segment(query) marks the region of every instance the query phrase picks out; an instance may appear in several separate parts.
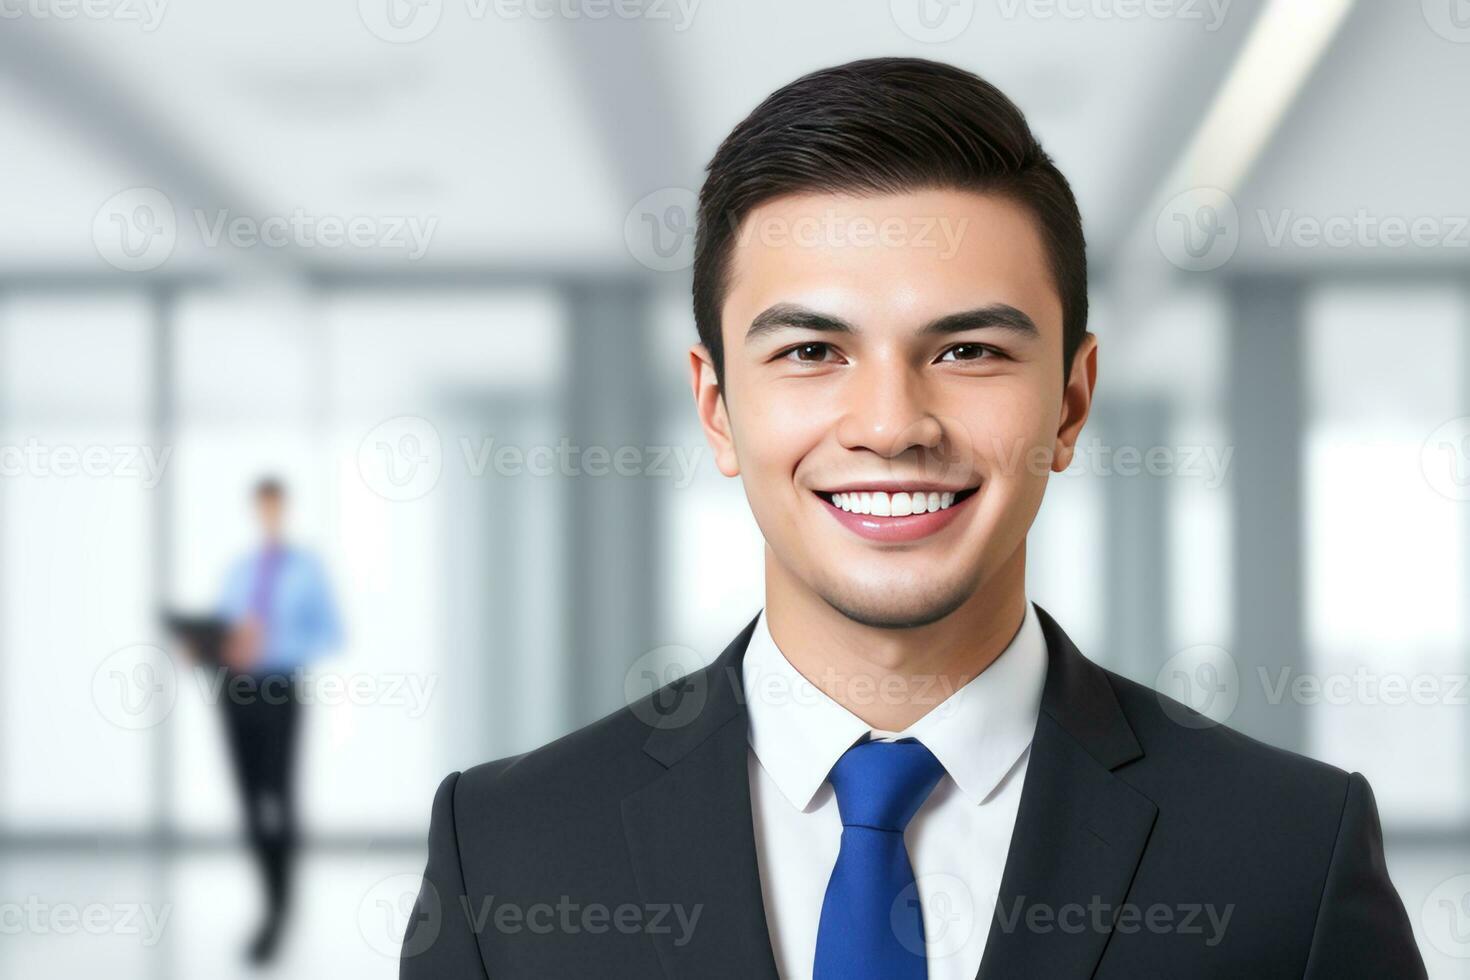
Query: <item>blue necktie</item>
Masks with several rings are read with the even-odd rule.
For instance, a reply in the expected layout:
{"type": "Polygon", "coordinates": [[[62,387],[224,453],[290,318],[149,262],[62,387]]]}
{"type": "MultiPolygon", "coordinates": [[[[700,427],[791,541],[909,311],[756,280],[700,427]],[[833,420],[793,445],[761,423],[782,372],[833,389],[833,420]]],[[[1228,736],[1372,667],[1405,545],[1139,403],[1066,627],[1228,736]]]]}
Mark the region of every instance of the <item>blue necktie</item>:
{"type": "Polygon", "coordinates": [[[839,852],[823,902],[816,946],[813,980],[924,980],[927,976],[922,915],[913,872],[903,835],[906,826],[942,777],[945,770],[929,750],[918,741],[907,739],[893,742],[866,741],[851,747],[835,764],[828,778],[835,792],[843,826],[839,852]]]}

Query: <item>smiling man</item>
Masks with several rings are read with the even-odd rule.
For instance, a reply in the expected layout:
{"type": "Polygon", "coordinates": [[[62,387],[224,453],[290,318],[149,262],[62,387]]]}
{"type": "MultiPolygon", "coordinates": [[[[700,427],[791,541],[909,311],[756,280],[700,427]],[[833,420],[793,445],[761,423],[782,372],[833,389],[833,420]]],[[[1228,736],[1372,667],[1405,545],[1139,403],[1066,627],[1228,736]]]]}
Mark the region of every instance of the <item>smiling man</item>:
{"type": "Polygon", "coordinates": [[[1088,331],[1084,236],[1071,190],[1003,93],[961,69],[914,59],[873,59],[813,73],[772,94],[717,149],[701,194],[693,296],[700,342],[689,351],[693,399],[722,473],[740,479],[765,541],[765,604],[710,667],[544,749],[447,776],[433,803],[427,871],[403,949],[401,977],[1047,978],[1424,976],[1407,917],[1385,870],[1375,803],[1364,778],[1259,744],[1092,664],[1026,592],[1026,539],[1051,473],[1067,467],[1090,408],[1098,370],[1097,341],[1088,331]]]}

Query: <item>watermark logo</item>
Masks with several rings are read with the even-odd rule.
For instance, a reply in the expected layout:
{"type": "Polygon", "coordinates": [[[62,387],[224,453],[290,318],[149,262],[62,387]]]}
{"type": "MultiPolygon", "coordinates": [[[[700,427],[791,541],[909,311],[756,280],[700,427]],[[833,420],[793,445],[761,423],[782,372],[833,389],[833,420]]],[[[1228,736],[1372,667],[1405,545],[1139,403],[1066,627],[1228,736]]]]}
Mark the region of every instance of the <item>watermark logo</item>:
{"type": "Polygon", "coordinates": [[[94,216],[92,232],[94,246],[103,260],[122,271],[139,272],[157,268],[171,256],[177,241],[177,217],[171,201],[158,189],[146,187],[134,187],[119,192],[103,203],[94,216]]]}
{"type": "Polygon", "coordinates": [[[373,885],[364,895],[358,906],[357,916],[359,932],[370,948],[388,958],[407,958],[419,955],[432,947],[440,932],[443,920],[442,902],[433,884],[417,874],[399,873],[382,879],[373,885]]]}
{"type": "Polygon", "coordinates": [[[624,682],[625,702],[640,721],[652,728],[674,729],[683,727],[694,721],[704,709],[709,693],[709,674],[704,670],[708,662],[700,653],[691,648],[678,645],[666,645],[648,651],[636,659],[626,672],[624,682]]]}
{"type": "Polygon", "coordinates": [[[415,416],[399,416],[383,422],[365,436],[358,448],[358,468],[364,483],[373,491],[385,499],[398,502],[418,499],[429,493],[438,483],[443,467],[442,443],[438,432],[428,420],[415,416]]]}
{"type": "Polygon", "coordinates": [[[1427,707],[1441,705],[1466,706],[1470,675],[1462,673],[1380,673],[1360,664],[1350,672],[1296,672],[1289,664],[1272,670],[1260,665],[1256,670],[1266,703],[1275,706],[1288,702],[1304,706],[1324,705],[1338,707],[1352,705],[1427,707]]]}
{"type": "MultiPolygon", "coordinates": [[[[225,208],[210,210],[196,208],[189,212],[201,245],[206,249],[231,248],[370,249],[404,252],[410,262],[424,257],[438,225],[438,217],[417,215],[358,215],[313,214],[300,207],[288,213],[260,217],[233,213],[225,208]]],[[[137,187],[119,192],[102,204],[93,218],[92,238],[99,255],[112,266],[129,273],[157,269],[171,257],[177,245],[181,230],[177,212],[168,197],[157,188],[137,187]]]]}
{"type": "Polygon", "coordinates": [[[1470,217],[1462,215],[1420,215],[1412,217],[1397,215],[1376,215],[1361,207],[1350,215],[1340,214],[1323,217],[1283,209],[1274,215],[1265,209],[1258,209],[1257,214],[1266,247],[1274,249],[1289,247],[1304,249],[1326,248],[1333,249],[1470,249],[1470,217]]]}
{"type": "Polygon", "coordinates": [[[1184,728],[1205,728],[1224,723],[1234,712],[1240,696],[1240,676],[1234,658],[1223,647],[1201,644],[1182,650],[1168,659],[1157,673],[1154,685],[1160,704],[1167,716],[1184,728]]]}
{"type": "Polygon", "coordinates": [[[71,21],[79,19],[97,21],[136,22],[143,33],[152,33],[160,27],[169,0],[0,0],[0,20],[12,20],[19,19],[71,21]]]}
{"type": "Polygon", "coordinates": [[[1420,460],[1422,473],[1429,484],[1436,492],[1450,500],[1461,501],[1470,500],[1470,416],[1461,416],[1444,422],[1431,433],[1421,446],[1420,460]]]}
{"type": "Polygon", "coordinates": [[[654,271],[669,272],[688,268],[693,264],[698,200],[696,193],[686,188],[670,187],[654,191],[639,199],[628,212],[624,225],[624,240],[629,253],[642,265],[654,271]]]}
{"type": "Polygon", "coordinates": [[[482,478],[488,473],[503,477],[618,477],[669,478],[676,489],[686,489],[693,480],[706,446],[657,445],[579,446],[563,435],[556,445],[543,443],[524,446],[509,442],[499,443],[492,435],[475,440],[465,436],[458,441],[467,473],[472,478],[482,478]]]}
{"type": "Polygon", "coordinates": [[[1443,881],[1428,894],[1421,911],[1421,926],[1431,945],[1442,954],[1459,959],[1470,959],[1470,874],[1460,874],[1443,881]]]}
{"type": "Polygon", "coordinates": [[[1130,902],[1115,905],[1094,894],[1086,903],[1070,902],[1059,905],[1027,901],[1025,896],[1019,896],[1010,902],[996,905],[995,923],[1006,935],[1022,928],[1031,934],[1046,935],[1057,933],[1073,935],[1088,933],[1106,935],[1110,933],[1194,936],[1207,948],[1213,948],[1223,941],[1235,908],[1234,903],[1218,906],[1211,903],[1155,903],[1143,906],[1130,902]]]}
{"type": "Polygon", "coordinates": [[[743,249],[755,241],[769,248],[833,249],[842,248],[909,248],[934,250],[942,260],[952,259],[958,251],[969,223],[969,218],[954,219],[948,215],[900,215],[848,214],[829,207],[820,216],[808,215],[792,219],[781,216],[750,216],[740,222],[733,213],[727,218],[736,246],[743,249]]]}
{"type": "Polygon", "coordinates": [[[173,450],[173,446],[165,446],[160,450],[148,445],[49,445],[31,436],[24,445],[0,443],[0,477],[55,478],[64,479],[77,477],[136,480],[146,489],[153,489],[162,481],[173,450]]]}
{"type": "Polygon", "coordinates": [[[1470,43],[1470,0],[1420,0],[1424,18],[1432,30],[1441,37],[1456,43],[1470,43]]]}
{"type": "Polygon", "coordinates": [[[68,902],[49,903],[32,894],[23,901],[0,901],[0,935],[73,935],[80,933],[95,936],[136,936],[141,946],[150,948],[159,944],[173,909],[172,904],[157,906],[147,903],[122,902],[113,904],[94,902],[83,905],[68,902]]]}
{"type": "Polygon", "coordinates": [[[171,657],[161,648],[144,643],[121,648],[108,655],[94,672],[92,680],[92,699],[99,713],[117,727],[130,730],[144,730],[162,723],[172,711],[177,700],[178,688],[177,672],[171,657]]]}
{"type": "Polygon", "coordinates": [[[1214,33],[1223,25],[1232,0],[999,0],[1001,15],[1009,21],[1021,16],[1036,20],[1084,20],[1129,22],[1143,20],[1174,20],[1183,22],[1200,21],[1205,31],[1214,33]]]}
{"type": "Polygon", "coordinates": [[[440,675],[396,672],[357,672],[344,674],[330,671],[320,672],[303,667],[263,674],[232,672],[221,666],[195,671],[199,692],[204,703],[248,704],[253,703],[283,704],[293,700],[302,704],[319,704],[330,707],[377,707],[401,710],[411,719],[421,718],[429,709],[440,675]]]}
{"type": "Polygon", "coordinates": [[[890,15],[901,32],[912,39],[924,43],[943,43],[954,39],[963,34],[973,20],[975,9],[975,0],[890,0],[890,15]]]}
{"type": "Polygon", "coordinates": [[[443,0],[358,0],[358,14],[366,28],[375,36],[390,43],[411,43],[427,37],[439,24],[443,10],[443,0]]]}
{"type": "Polygon", "coordinates": [[[910,423],[893,437],[888,447],[911,446],[895,455],[885,455],[881,467],[889,473],[888,478],[902,481],[929,482],[961,488],[973,486],[976,457],[973,433],[962,419],[944,415],[926,415],[910,423]]]}
{"type": "Polygon", "coordinates": [[[960,877],[946,873],[919,875],[915,881],[902,890],[890,907],[890,926],[902,946],[910,952],[932,962],[959,953],[969,941],[974,930],[976,916],[973,894],[960,877]]]}
{"type": "Polygon", "coordinates": [[[1239,213],[1234,201],[1226,192],[1217,188],[1206,187],[1187,190],[1168,201],[1156,219],[1155,232],[1156,241],[1165,259],[1184,271],[1199,272],[1217,269],[1233,257],[1240,240],[1239,213]]]}

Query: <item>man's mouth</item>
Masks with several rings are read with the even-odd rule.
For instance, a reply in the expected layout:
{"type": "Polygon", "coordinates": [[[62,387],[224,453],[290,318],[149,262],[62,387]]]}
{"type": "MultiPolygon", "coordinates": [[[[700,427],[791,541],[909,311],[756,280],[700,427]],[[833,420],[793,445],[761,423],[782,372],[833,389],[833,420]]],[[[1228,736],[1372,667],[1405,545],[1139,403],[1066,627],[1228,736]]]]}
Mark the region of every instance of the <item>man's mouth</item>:
{"type": "Polygon", "coordinates": [[[850,513],[880,517],[901,517],[945,510],[964,500],[975,492],[978,486],[954,490],[927,490],[895,491],[873,490],[816,491],[817,495],[836,508],[850,513]]]}
{"type": "Polygon", "coordinates": [[[824,509],[852,533],[877,543],[896,544],[916,541],[936,534],[957,519],[959,514],[970,509],[964,505],[977,493],[978,486],[956,488],[917,484],[906,486],[891,483],[887,486],[864,487],[857,484],[849,484],[839,489],[812,491],[824,502],[824,509]]]}

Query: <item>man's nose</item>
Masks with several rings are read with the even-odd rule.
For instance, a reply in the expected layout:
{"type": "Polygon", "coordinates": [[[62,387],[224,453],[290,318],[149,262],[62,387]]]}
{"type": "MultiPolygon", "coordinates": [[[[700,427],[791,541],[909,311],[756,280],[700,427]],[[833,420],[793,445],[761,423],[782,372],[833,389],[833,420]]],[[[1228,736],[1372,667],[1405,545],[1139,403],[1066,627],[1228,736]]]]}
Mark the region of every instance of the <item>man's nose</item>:
{"type": "Polygon", "coordinates": [[[844,448],[869,450],[886,458],[894,457],[915,448],[934,450],[940,446],[944,436],[940,420],[929,408],[927,394],[921,381],[906,367],[892,363],[870,364],[856,370],[845,393],[850,400],[837,428],[837,438],[844,448]]]}

